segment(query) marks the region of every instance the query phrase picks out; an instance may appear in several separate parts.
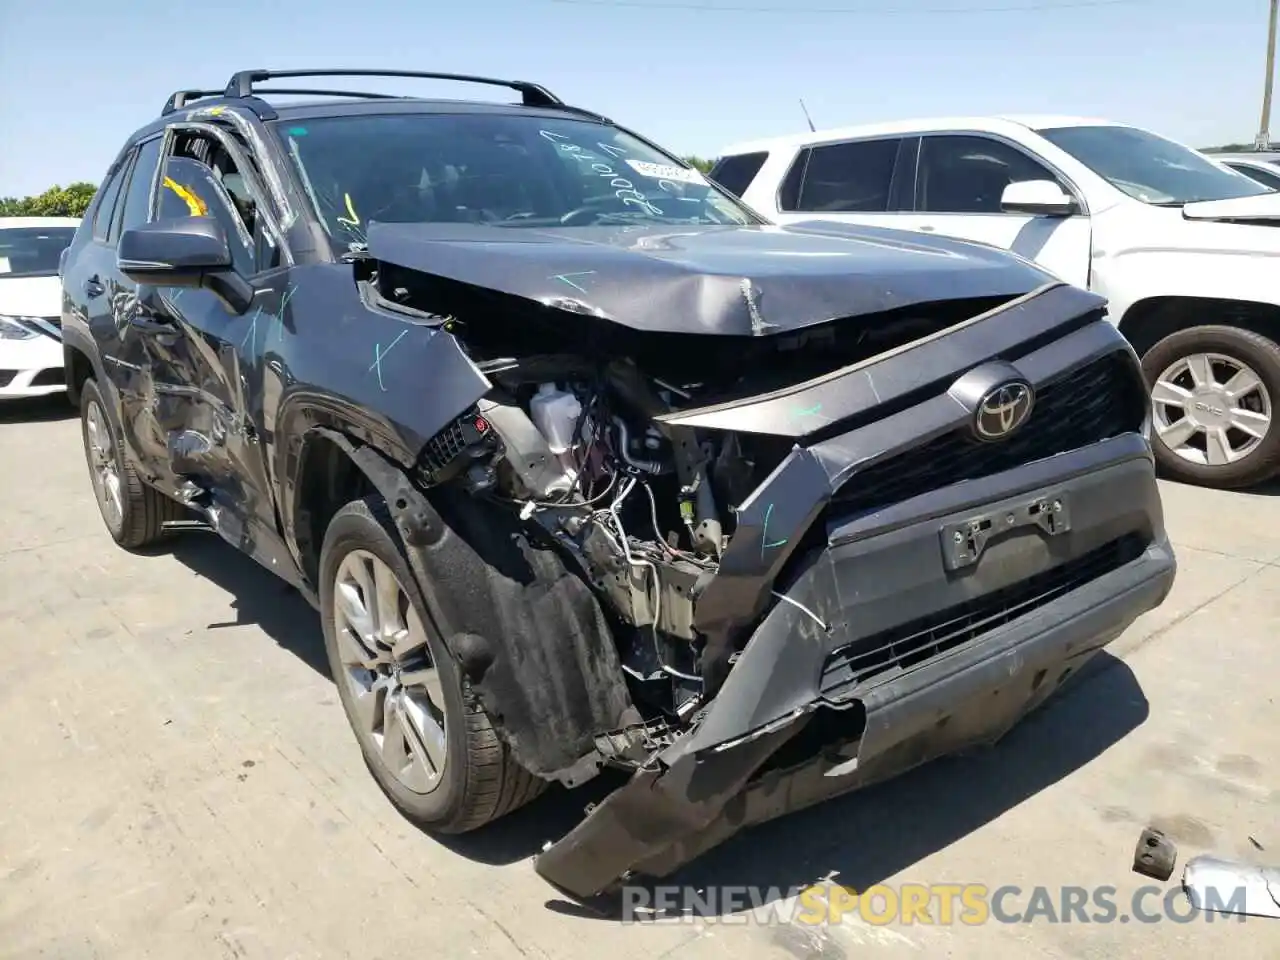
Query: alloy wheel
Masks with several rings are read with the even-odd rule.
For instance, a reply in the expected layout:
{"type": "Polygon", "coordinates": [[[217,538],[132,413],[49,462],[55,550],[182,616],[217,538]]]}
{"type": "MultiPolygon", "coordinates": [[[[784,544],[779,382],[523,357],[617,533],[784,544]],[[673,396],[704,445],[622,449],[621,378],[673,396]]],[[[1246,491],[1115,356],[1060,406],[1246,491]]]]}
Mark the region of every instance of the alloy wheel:
{"type": "Polygon", "coordinates": [[[1179,457],[1193,464],[1214,467],[1235,463],[1252,453],[1268,434],[1272,421],[1272,402],[1268,391],[1256,372],[1238,359],[1219,353],[1194,353],[1181,358],[1166,367],[1151,388],[1153,430],[1162,442],[1179,457]]]}
{"type": "Polygon", "coordinates": [[[94,490],[102,513],[108,524],[113,530],[119,528],[123,519],[123,496],[114,439],[106,417],[100,405],[94,400],[88,404],[85,417],[88,460],[94,490]]]}
{"type": "Polygon", "coordinates": [[[393,570],[372,552],[356,549],[345,555],[336,572],[333,596],[334,629],[343,670],[337,681],[347,684],[354,708],[353,726],[369,752],[381,758],[390,773],[407,788],[422,795],[438,788],[447,762],[445,704],[440,675],[431,656],[425,626],[393,570]]]}

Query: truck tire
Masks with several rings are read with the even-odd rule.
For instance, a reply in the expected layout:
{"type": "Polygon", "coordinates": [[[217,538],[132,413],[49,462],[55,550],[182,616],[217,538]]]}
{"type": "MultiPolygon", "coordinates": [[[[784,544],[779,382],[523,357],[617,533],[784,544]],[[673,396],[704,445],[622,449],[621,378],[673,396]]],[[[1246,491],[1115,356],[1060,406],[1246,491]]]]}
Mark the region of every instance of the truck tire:
{"type": "Polygon", "coordinates": [[[171,535],[162,527],[165,521],[184,519],[188,514],[186,507],[147,484],[141,479],[122,442],[120,432],[95,381],[88,378],[81,388],[80,405],[83,443],[91,480],[101,516],[112,538],[119,546],[132,550],[151,545],[171,535]]]}
{"type": "Polygon", "coordinates": [[[328,526],[320,556],[320,606],[327,656],[341,701],[371,774],[394,805],[411,821],[441,834],[472,831],[528,802],[541,792],[546,783],[520,767],[498,735],[435,627],[382,498],[374,496],[350,502],[337,512],[328,526]]]}
{"type": "Polygon", "coordinates": [[[1234,326],[1208,325],[1178,331],[1157,342],[1142,358],[1142,368],[1152,396],[1151,447],[1162,472],[1170,478],[1198,485],[1223,489],[1247,488],[1273,477],[1280,469],[1280,425],[1276,421],[1276,404],[1280,404],[1280,345],[1266,336],[1234,326]]]}

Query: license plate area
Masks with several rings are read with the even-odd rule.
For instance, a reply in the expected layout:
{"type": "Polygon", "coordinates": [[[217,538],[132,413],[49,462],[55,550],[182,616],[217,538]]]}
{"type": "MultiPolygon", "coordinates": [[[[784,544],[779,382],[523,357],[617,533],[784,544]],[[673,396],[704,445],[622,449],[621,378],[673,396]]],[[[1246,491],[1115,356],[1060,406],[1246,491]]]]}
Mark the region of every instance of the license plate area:
{"type": "Polygon", "coordinates": [[[978,562],[992,539],[1029,526],[1037,527],[1045,536],[1058,536],[1071,530],[1069,499],[1064,491],[1047,494],[1040,494],[1021,503],[996,509],[945,525],[940,532],[945,567],[949,572],[972,566],[978,562]]]}

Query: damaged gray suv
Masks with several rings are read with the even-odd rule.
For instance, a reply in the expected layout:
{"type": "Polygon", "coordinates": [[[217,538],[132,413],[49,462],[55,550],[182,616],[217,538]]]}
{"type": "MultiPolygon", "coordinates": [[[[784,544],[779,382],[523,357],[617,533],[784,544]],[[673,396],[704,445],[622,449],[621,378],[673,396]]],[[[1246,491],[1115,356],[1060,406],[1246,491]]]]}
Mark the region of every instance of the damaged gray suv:
{"type": "Polygon", "coordinates": [[[548,781],[577,786],[610,767],[632,775],[535,862],[549,883],[585,899],[634,874],[662,876],[740,829],[1002,734],[1171,589],[1175,573],[1147,440],[1147,396],[1134,352],[1105,317],[1105,302],[1008,253],[959,241],[828,223],[774,227],[660,147],[533,84],[434,74],[320,70],[236,73],[225,89],[181,91],[121,149],[62,263],[66,365],[100,512],[115,542],[132,550],[198,525],[209,528],[297,588],[317,607],[339,696],[373,776],[405,815],[439,832],[473,831],[534,797],[548,781]],[[520,103],[433,100],[299,88],[299,78],[357,73],[464,81],[514,89],[520,103]]]}

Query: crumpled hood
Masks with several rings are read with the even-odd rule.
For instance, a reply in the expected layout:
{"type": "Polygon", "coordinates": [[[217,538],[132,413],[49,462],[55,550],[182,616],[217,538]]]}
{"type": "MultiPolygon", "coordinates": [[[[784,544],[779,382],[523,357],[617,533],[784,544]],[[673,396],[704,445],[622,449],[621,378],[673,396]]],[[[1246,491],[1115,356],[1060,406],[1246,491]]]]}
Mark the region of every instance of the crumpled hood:
{"type": "Polygon", "coordinates": [[[735,335],[769,335],[839,318],[866,315],[911,305],[966,298],[1021,296],[1053,279],[1031,263],[994,247],[886,229],[816,222],[785,226],[643,225],[543,229],[462,224],[370,224],[367,251],[378,260],[648,331],[735,335]]]}
{"type": "Polygon", "coordinates": [[[1252,196],[1225,200],[1192,202],[1183,206],[1182,211],[1184,217],[1192,220],[1208,220],[1231,219],[1280,221],[1280,191],[1252,196]]]}

